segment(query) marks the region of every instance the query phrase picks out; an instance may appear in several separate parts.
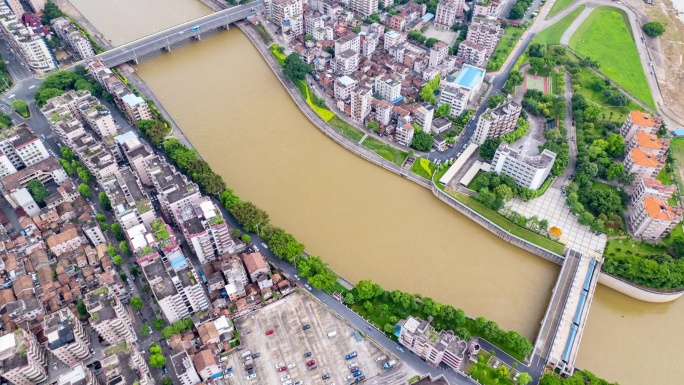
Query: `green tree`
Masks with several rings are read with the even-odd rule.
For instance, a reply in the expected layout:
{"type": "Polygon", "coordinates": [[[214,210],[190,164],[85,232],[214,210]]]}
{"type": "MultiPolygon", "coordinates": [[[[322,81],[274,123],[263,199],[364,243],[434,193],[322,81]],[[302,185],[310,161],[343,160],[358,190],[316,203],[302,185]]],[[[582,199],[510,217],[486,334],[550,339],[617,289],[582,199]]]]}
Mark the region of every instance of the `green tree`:
{"type": "Polygon", "coordinates": [[[152,367],[160,367],[164,366],[166,362],[166,359],[163,355],[159,354],[154,354],[149,357],[148,364],[152,367]]]}
{"type": "Polygon", "coordinates": [[[20,115],[25,118],[28,118],[30,115],[29,107],[27,102],[21,99],[17,99],[12,102],[12,106],[15,111],[20,115]]]}
{"type": "Polygon", "coordinates": [[[672,246],[673,250],[677,257],[681,257],[684,256],[684,236],[680,235],[678,235],[673,237],[672,246]]]}
{"type": "Polygon", "coordinates": [[[491,160],[493,157],[501,142],[501,138],[487,138],[479,148],[479,153],[480,157],[485,158],[483,159],[491,160]]]}
{"type": "Polygon", "coordinates": [[[379,124],[375,121],[369,121],[369,123],[367,125],[368,128],[374,132],[378,132],[379,130],[379,124]]]}
{"type": "Polygon", "coordinates": [[[230,189],[225,189],[227,190],[222,191],[220,195],[220,201],[222,204],[226,209],[226,210],[230,210],[235,204],[241,203],[241,201],[239,197],[230,189]]]}
{"type": "Polygon", "coordinates": [[[162,354],[162,349],[159,344],[154,343],[150,345],[149,349],[149,353],[152,354],[162,354]]]}
{"type": "Polygon", "coordinates": [[[146,294],[150,292],[150,286],[148,285],[144,285],[142,288],[142,292],[146,294]]]}
{"type": "Polygon", "coordinates": [[[145,322],[141,327],[140,333],[142,337],[146,337],[150,335],[151,333],[151,329],[148,323],[145,322]]]}
{"type": "Polygon", "coordinates": [[[111,205],[110,201],[108,197],[105,192],[100,192],[98,195],[101,205],[103,210],[107,211],[111,211],[111,205]]]}
{"type": "Polygon", "coordinates": [[[114,264],[118,266],[123,264],[124,263],[123,258],[119,255],[115,255],[113,258],[113,260],[114,264]]]}
{"type": "Polygon", "coordinates": [[[95,217],[97,221],[101,223],[106,221],[106,218],[104,214],[98,213],[95,217]]]}
{"type": "Polygon", "coordinates": [[[62,95],[65,91],[59,89],[49,88],[44,89],[40,90],[34,94],[34,98],[38,107],[41,108],[45,105],[47,101],[55,97],[62,95]]]}
{"type": "Polygon", "coordinates": [[[87,308],[82,299],[77,302],[77,310],[81,319],[86,319],[90,317],[90,315],[87,310],[87,308]]]}
{"type": "Polygon", "coordinates": [[[130,256],[131,252],[129,245],[127,241],[121,241],[119,244],[119,245],[120,252],[130,256]]]}
{"type": "Polygon", "coordinates": [[[90,187],[87,185],[83,183],[82,183],[78,185],[78,190],[81,196],[86,197],[90,197],[91,193],[90,187]]]}
{"type": "Polygon", "coordinates": [[[506,99],[507,98],[500,94],[495,94],[491,96],[490,96],[488,100],[487,101],[489,108],[495,108],[506,100],[506,99]]]}
{"type": "Polygon", "coordinates": [[[522,19],[525,13],[525,10],[522,5],[523,4],[517,3],[511,9],[508,16],[508,19],[517,20],[522,19]]]}
{"type": "Polygon", "coordinates": [[[436,105],[436,99],[434,94],[434,90],[430,83],[426,83],[423,87],[419,95],[419,96],[422,100],[434,105],[435,103],[436,105]]]}
{"type": "Polygon", "coordinates": [[[115,236],[115,237],[118,241],[122,241],[126,239],[125,238],[124,232],[122,227],[120,224],[116,222],[111,225],[111,229],[115,236]]]}
{"type": "Polygon", "coordinates": [[[417,131],[414,135],[411,145],[411,147],[418,151],[426,152],[430,150],[432,146],[432,137],[427,133],[423,131],[417,131]]]}
{"type": "Polygon", "coordinates": [[[529,45],[528,53],[530,57],[544,58],[545,57],[547,52],[547,48],[545,44],[541,43],[533,43],[529,45]]]}
{"type": "Polygon", "coordinates": [[[90,173],[87,169],[83,168],[80,168],[76,169],[78,177],[85,183],[90,183],[92,179],[92,177],[90,173]]]}
{"type": "Polygon", "coordinates": [[[279,258],[292,262],[304,252],[305,245],[298,242],[291,234],[287,233],[281,229],[276,229],[275,231],[268,241],[268,244],[274,254],[279,258]]]}
{"type": "Polygon", "coordinates": [[[389,334],[393,333],[395,328],[394,327],[392,324],[388,323],[386,323],[383,327],[383,331],[388,334],[389,334]]]}
{"type": "Polygon", "coordinates": [[[238,229],[233,229],[231,232],[231,234],[233,237],[240,238],[242,234],[242,232],[238,229]]]}
{"type": "Polygon", "coordinates": [[[172,337],[175,333],[175,331],[173,327],[171,326],[167,326],[162,330],[161,335],[163,338],[168,339],[172,337]]]}
{"type": "Polygon", "coordinates": [[[363,309],[368,313],[372,312],[373,310],[373,304],[369,301],[364,301],[362,305],[363,309]]]}
{"type": "Polygon", "coordinates": [[[248,243],[251,241],[251,236],[247,234],[242,235],[242,238],[241,238],[243,242],[248,243]]]}
{"type": "MultiPolygon", "coordinates": [[[[9,127],[13,125],[13,121],[11,117],[7,114],[3,112],[0,112],[0,127],[9,127]]],[[[4,60],[3,62],[1,57],[0,59],[0,71],[4,72],[5,70],[6,69],[2,68],[4,65],[4,60]]]]}
{"type": "Polygon", "coordinates": [[[110,245],[108,246],[107,247],[107,253],[112,257],[114,257],[116,254],[116,248],[114,246],[110,245]]]}
{"type": "Polygon", "coordinates": [[[173,385],[173,383],[172,379],[168,377],[163,377],[161,383],[163,385],[173,385]]]}
{"type": "Polygon", "coordinates": [[[614,180],[624,173],[624,167],[622,163],[614,163],[610,165],[606,171],[606,176],[608,180],[614,180]]]}
{"type": "Polygon", "coordinates": [[[141,310],[143,306],[143,302],[141,298],[137,296],[133,296],[135,297],[130,298],[129,304],[134,308],[139,311],[141,310]]]}
{"type": "Polygon", "coordinates": [[[435,111],[434,117],[436,118],[450,115],[451,107],[451,105],[447,103],[443,103],[445,104],[440,105],[435,111]]]}
{"type": "Polygon", "coordinates": [[[533,381],[531,375],[526,372],[521,372],[519,376],[518,377],[518,382],[517,380],[518,385],[526,385],[533,381]]]}
{"type": "Polygon", "coordinates": [[[508,367],[504,365],[499,365],[496,370],[499,377],[503,378],[507,377],[509,372],[508,367]]]}
{"type": "Polygon", "coordinates": [[[355,291],[359,300],[371,299],[375,296],[374,283],[370,280],[361,280],[355,287],[355,291]]]}
{"type": "Polygon", "coordinates": [[[440,42],[440,40],[435,38],[429,38],[425,41],[425,45],[429,48],[430,48],[435,44],[439,42],[440,42]]]}
{"type": "Polygon", "coordinates": [[[621,134],[611,133],[607,139],[608,144],[605,150],[606,150],[608,154],[615,158],[620,156],[624,153],[625,149],[624,137],[621,134]]]}
{"type": "Polygon", "coordinates": [[[44,201],[50,194],[49,189],[45,188],[42,182],[38,179],[32,179],[27,185],[26,187],[30,193],[33,198],[35,202],[42,205],[44,201]]]}
{"type": "Polygon", "coordinates": [[[306,75],[310,70],[310,66],[305,63],[297,53],[293,53],[286,57],[284,66],[283,70],[284,74],[290,78],[293,82],[299,80],[305,79],[306,75]]]}
{"type": "Polygon", "coordinates": [[[645,24],[644,24],[642,28],[645,33],[649,36],[652,37],[656,37],[660,36],[665,32],[665,28],[661,23],[657,22],[649,22],[645,24]]]}
{"type": "Polygon", "coordinates": [[[73,159],[73,153],[71,149],[67,147],[61,147],[60,151],[61,155],[62,158],[69,162],[71,162],[73,159]]]}
{"type": "Polygon", "coordinates": [[[493,191],[496,196],[500,199],[504,201],[508,201],[513,198],[514,193],[510,187],[504,184],[495,187],[493,191]]]}
{"type": "Polygon", "coordinates": [[[347,292],[344,296],[344,303],[348,305],[352,305],[355,303],[355,299],[353,294],[351,292],[347,292]]]}
{"type": "Polygon", "coordinates": [[[153,321],[153,326],[155,330],[160,330],[164,329],[165,321],[164,319],[158,318],[154,318],[153,321]]]}
{"type": "Polygon", "coordinates": [[[544,60],[545,59],[533,57],[529,59],[530,65],[535,72],[536,73],[543,71],[546,66],[546,61],[544,60]]]}
{"type": "Polygon", "coordinates": [[[260,226],[263,227],[269,223],[269,217],[266,212],[250,202],[240,202],[233,205],[229,211],[233,215],[240,225],[244,227],[247,232],[258,232],[260,226]]]}

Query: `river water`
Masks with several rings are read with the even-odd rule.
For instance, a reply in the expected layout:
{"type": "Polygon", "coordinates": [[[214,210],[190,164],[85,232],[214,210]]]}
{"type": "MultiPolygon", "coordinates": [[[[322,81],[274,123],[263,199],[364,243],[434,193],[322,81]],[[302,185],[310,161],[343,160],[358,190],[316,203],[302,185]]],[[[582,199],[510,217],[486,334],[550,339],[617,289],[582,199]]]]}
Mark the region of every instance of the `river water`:
{"type": "MultiPolygon", "coordinates": [[[[302,115],[251,43],[241,32],[234,28],[142,63],[137,69],[196,148],[209,163],[243,199],[249,199],[269,212],[272,222],[290,232],[307,246],[307,252],[320,255],[339,273],[352,281],[371,278],[386,288],[419,293],[464,309],[471,316],[483,315],[499,323],[502,328],[516,330],[534,340],[559,268],[537,257],[509,245],[438,201],[429,191],[356,157],[324,136],[302,115]]],[[[684,314],[684,299],[670,304],[646,304],[599,285],[584,334],[577,365],[623,385],[679,384],[684,376],[681,348],[684,342],[680,327],[684,314]]],[[[169,26],[182,14],[200,16],[208,12],[198,0],[165,0],[163,12],[158,13],[159,0],[133,1],[71,0],[83,14],[111,40],[125,27],[124,42],[149,34],[150,24],[169,26]],[[110,15],[125,15],[135,11],[136,18],[116,20],[110,15]],[[131,20],[148,20],[143,26],[131,20]]]]}

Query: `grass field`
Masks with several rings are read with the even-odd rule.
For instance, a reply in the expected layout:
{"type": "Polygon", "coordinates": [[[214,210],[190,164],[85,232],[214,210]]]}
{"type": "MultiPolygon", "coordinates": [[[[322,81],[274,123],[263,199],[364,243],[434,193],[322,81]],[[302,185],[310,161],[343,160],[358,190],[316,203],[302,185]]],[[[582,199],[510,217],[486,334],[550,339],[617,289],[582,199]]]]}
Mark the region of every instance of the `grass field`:
{"type": "Polygon", "coordinates": [[[674,166],[675,170],[673,172],[675,178],[677,178],[679,186],[682,186],[682,182],[684,179],[682,173],[684,169],[684,138],[673,138],[670,143],[670,149],[672,156],[674,159],[674,166]]]}
{"type": "Polygon", "coordinates": [[[635,110],[645,111],[644,109],[633,101],[629,99],[627,105],[621,107],[611,106],[603,102],[603,97],[599,91],[596,91],[590,86],[597,81],[603,82],[603,78],[598,75],[585,66],[581,68],[582,83],[579,92],[581,94],[591,102],[605,109],[606,117],[601,119],[609,120],[619,125],[623,123],[630,111],[635,110]],[[611,111],[613,113],[612,118],[610,115],[611,111]]]}
{"type": "Polygon", "coordinates": [[[551,18],[566,8],[576,0],[556,0],[553,5],[547,16],[547,19],[551,18]]]}
{"type": "Polygon", "coordinates": [[[327,109],[318,106],[312,101],[312,97],[310,88],[303,79],[298,81],[294,83],[303,97],[304,97],[308,105],[324,120],[328,122],[336,115],[333,112],[327,109]]]}
{"type": "Polygon", "coordinates": [[[600,65],[599,70],[644,103],[655,110],[655,104],[644,72],[630,30],[629,23],[626,23],[627,17],[624,11],[611,7],[602,6],[595,9],[580,26],[570,39],[570,47],[581,57],[596,60],[600,65]]]}
{"type": "MultiPolygon", "coordinates": [[[[560,20],[536,35],[533,40],[534,43],[542,43],[548,45],[558,45],[563,34],[584,9],[586,5],[582,5],[560,20]]],[[[564,0],[558,0],[556,4],[560,1],[564,0]]]]}
{"type": "Polygon", "coordinates": [[[272,44],[269,48],[270,51],[278,63],[281,67],[285,65],[284,64],[286,56],[282,53],[278,51],[278,45],[276,44],[272,44]]]}
{"type": "Polygon", "coordinates": [[[379,155],[388,160],[398,165],[402,164],[408,155],[408,153],[395,148],[382,142],[370,137],[368,137],[363,141],[362,145],[370,149],[375,152],[379,155]]]}
{"type": "Polygon", "coordinates": [[[511,53],[516,44],[519,39],[514,37],[510,37],[502,36],[493,53],[490,61],[487,66],[487,71],[491,72],[500,70],[507,58],[511,53]]]}
{"type": "Polygon", "coordinates": [[[328,122],[334,129],[338,131],[344,135],[357,142],[363,137],[364,133],[360,130],[350,125],[338,117],[334,115],[328,122]]]}
{"type": "Polygon", "coordinates": [[[668,171],[668,167],[664,167],[659,173],[656,178],[658,180],[664,184],[665,185],[672,185],[673,181],[673,179],[672,181],[673,175],[668,171]]]}
{"type": "Polygon", "coordinates": [[[431,179],[435,169],[436,169],[436,165],[428,160],[424,158],[417,158],[413,164],[411,170],[414,173],[422,177],[427,179],[431,179]]]}

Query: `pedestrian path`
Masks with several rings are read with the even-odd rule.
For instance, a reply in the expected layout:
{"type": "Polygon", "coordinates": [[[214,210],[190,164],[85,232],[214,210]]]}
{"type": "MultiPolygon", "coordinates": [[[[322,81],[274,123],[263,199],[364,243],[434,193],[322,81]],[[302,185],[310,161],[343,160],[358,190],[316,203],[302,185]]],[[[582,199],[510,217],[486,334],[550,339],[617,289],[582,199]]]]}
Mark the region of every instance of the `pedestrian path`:
{"type": "Polygon", "coordinates": [[[362,142],[370,135],[367,133],[365,133],[363,137],[360,139],[358,143],[360,144],[364,143],[362,142]]]}
{"type": "Polygon", "coordinates": [[[573,22],[563,34],[560,40],[560,45],[568,46],[571,38],[574,33],[589,15],[595,8],[590,4],[588,4],[577,18],[573,22]]]}

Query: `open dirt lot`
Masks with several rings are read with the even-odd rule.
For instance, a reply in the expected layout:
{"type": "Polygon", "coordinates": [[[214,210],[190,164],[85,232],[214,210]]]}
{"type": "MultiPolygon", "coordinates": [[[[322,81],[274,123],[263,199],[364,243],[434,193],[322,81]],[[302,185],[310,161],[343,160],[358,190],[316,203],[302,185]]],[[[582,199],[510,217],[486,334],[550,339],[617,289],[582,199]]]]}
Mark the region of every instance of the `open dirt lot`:
{"type": "Polygon", "coordinates": [[[359,342],[353,336],[354,329],[349,326],[319,303],[304,294],[293,294],[256,312],[235,321],[236,328],[240,331],[243,349],[230,355],[227,366],[234,368],[231,384],[249,385],[262,384],[281,384],[284,376],[289,375],[293,384],[300,380],[306,385],[327,384],[346,385],[349,380],[344,380],[350,373],[348,365],[355,362],[366,377],[366,383],[383,383],[394,378],[404,369],[396,369],[383,373],[375,359],[385,353],[373,343],[365,339],[359,342]],[[260,357],[254,359],[256,378],[248,380],[240,355],[248,350],[252,353],[261,353],[260,357]],[[316,360],[317,369],[307,370],[306,361],[316,360]],[[347,362],[345,355],[355,350],[359,356],[347,362]],[[293,367],[281,372],[276,369],[280,364],[293,367]],[[338,333],[335,337],[328,338],[327,334],[334,331],[338,333]],[[323,380],[322,376],[328,372],[330,379],[323,380]],[[309,330],[303,330],[303,325],[312,325],[309,330]],[[308,352],[313,353],[307,359],[303,356],[308,352]],[[274,334],[266,335],[268,330],[274,330],[274,334]],[[379,379],[380,374],[387,376],[379,379]]]}

